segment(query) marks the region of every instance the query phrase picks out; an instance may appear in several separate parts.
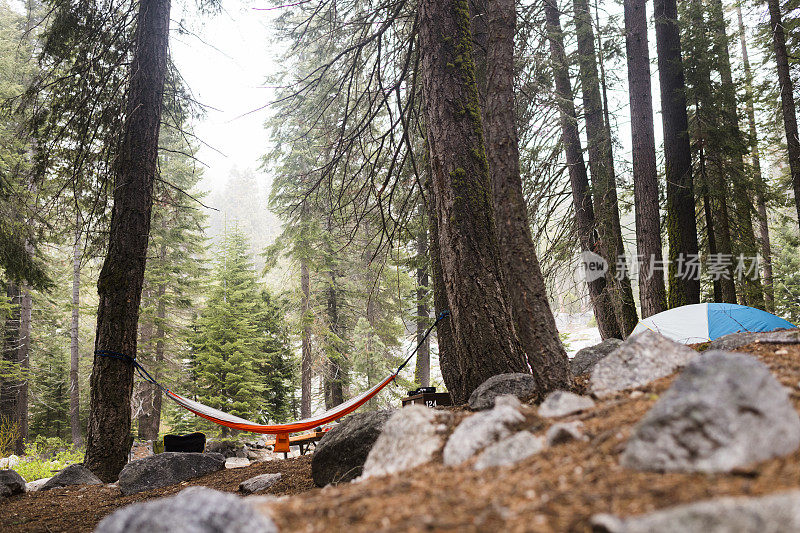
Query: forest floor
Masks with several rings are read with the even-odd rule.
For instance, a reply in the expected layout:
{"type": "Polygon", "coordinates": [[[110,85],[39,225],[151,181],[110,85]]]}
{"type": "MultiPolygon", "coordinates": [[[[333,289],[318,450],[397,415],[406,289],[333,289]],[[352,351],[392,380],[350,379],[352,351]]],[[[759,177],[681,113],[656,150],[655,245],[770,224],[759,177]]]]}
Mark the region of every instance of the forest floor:
{"type": "MultiPolygon", "coordinates": [[[[0,505],[0,531],[89,531],[104,516],[125,505],[176,493],[189,485],[202,485],[225,491],[236,491],[241,480],[265,472],[282,472],[283,478],[269,492],[289,497],[265,504],[281,531],[346,531],[350,532],[403,531],[590,531],[589,520],[594,513],[612,513],[624,516],[635,515],[678,504],[727,495],[761,495],[800,487],[800,451],[727,474],[642,473],[620,467],[619,457],[634,424],[646,413],[675,377],[668,377],[638,389],[641,393],[626,392],[600,401],[592,411],[565,420],[581,420],[590,439],[552,447],[514,466],[474,472],[469,466],[454,468],[431,464],[402,474],[320,489],[311,482],[309,457],[254,464],[246,468],[223,471],[160,490],[124,497],[115,489],[104,487],[67,488],[15,497],[0,505]]],[[[800,411],[800,345],[753,344],[738,350],[754,354],[770,367],[775,376],[788,388],[796,408],[800,411]]],[[[542,421],[544,432],[551,421],[542,421]]]]}

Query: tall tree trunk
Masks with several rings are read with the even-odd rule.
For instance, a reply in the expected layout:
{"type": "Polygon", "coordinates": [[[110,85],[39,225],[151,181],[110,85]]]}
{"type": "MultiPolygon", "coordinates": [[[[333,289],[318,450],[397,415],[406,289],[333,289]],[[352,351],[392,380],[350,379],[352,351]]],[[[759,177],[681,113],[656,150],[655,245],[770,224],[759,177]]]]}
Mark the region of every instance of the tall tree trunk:
{"type": "MultiPolygon", "coordinates": [[[[163,282],[159,284],[156,295],[157,301],[156,313],[155,350],[154,378],[158,381],[161,377],[165,361],[166,329],[166,284],[163,282]]],[[[157,440],[159,434],[161,419],[163,398],[160,390],[156,386],[150,385],[153,389],[152,410],[152,415],[148,432],[147,440],[157,440]]],[[[162,264],[166,264],[166,242],[162,242],[159,255],[162,264]]],[[[164,229],[166,229],[166,218],[162,222],[164,229]]]]}
{"type": "MultiPolygon", "coordinates": [[[[737,106],[736,87],[733,81],[728,45],[728,39],[723,10],[722,0],[711,0],[711,10],[715,19],[715,39],[719,59],[717,69],[721,77],[724,120],[728,139],[732,149],[730,157],[731,180],[733,191],[734,214],[736,222],[736,251],[746,259],[756,260],[758,251],[751,213],[751,202],[749,192],[753,185],[745,171],[744,161],[747,145],[740,130],[737,106]]],[[[752,275],[741,275],[739,280],[742,286],[743,304],[764,309],[764,296],[757,270],[755,267],[752,275]]]]}
{"type": "MultiPolygon", "coordinates": [[[[588,175],[583,157],[566,56],[564,47],[558,7],[555,0],[545,0],[545,13],[554,75],[556,96],[559,104],[562,137],[572,190],[576,228],[582,252],[596,253],[609,260],[608,252],[597,243],[594,211],[590,191],[588,175]]],[[[602,338],[622,338],[621,332],[613,306],[610,292],[604,276],[587,281],[588,291],[600,333],[602,338]]]]}
{"type": "Polygon", "coordinates": [[[344,364],[344,355],[341,348],[342,334],[339,313],[339,298],[337,282],[337,273],[332,267],[329,273],[329,279],[327,291],[327,311],[331,338],[327,344],[328,356],[326,361],[325,384],[325,401],[327,410],[344,402],[344,386],[346,379],[346,370],[344,364]]]}
{"type": "Polygon", "coordinates": [[[306,418],[311,416],[311,367],[312,363],[311,358],[311,346],[310,341],[311,329],[309,313],[310,304],[309,300],[310,296],[310,280],[309,269],[307,260],[303,258],[300,265],[301,269],[301,308],[302,312],[301,325],[301,341],[302,345],[301,350],[301,418],[306,418]]]}
{"type": "Polygon", "coordinates": [[[69,410],[71,434],[73,444],[78,447],[82,446],[83,440],[80,418],[80,400],[79,367],[80,360],[79,343],[81,265],[82,254],[81,237],[80,214],[76,218],[76,228],[73,249],[72,304],[72,311],[70,334],[70,406],[69,410]]]}
{"type": "Polygon", "coordinates": [[[663,127],[667,205],[667,226],[669,263],[668,272],[668,306],[672,308],[700,302],[700,280],[679,276],[679,262],[699,258],[693,180],[692,175],[684,76],[681,54],[680,36],[677,19],[677,0],[654,0],[654,12],[663,127]]]}
{"type": "Polygon", "coordinates": [[[28,378],[30,367],[30,358],[32,311],[32,297],[29,287],[22,285],[20,295],[20,316],[19,345],[17,359],[20,368],[23,373],[17,392],[17,419],[19,420],[20,434],[15,446],[17,455],[24,455],[25,441],[28,436],[28,408],[29,386],[28,378]]]}
{"type": "MultiPolygon", "coordinates": [[[[132,60],[130,86],[127,93],[125,126],[116,163],[116,180],[108,252],[98,280],[99,300],[95,349],[122,353],[131,358],[136,355],[138,313],[146,261],[152,207],[153,183],[157,168],[158,143],[168,51],[170,0],[140,0],[137,18],[136,44],[132,60]]],[[[92,375],[89,423],[85,465],[107,483],[114,481],[125,464],[130,447],[131,397],[133,386],[133,366],[126,361],[95,355],[92,375]]]]}
{"type": "Polygon", "coordinates": [[[778,78],[781,93],[782,111],[788,151],[788,157],[798,219],[800,225],[800,139],[798,131],[793,85],[789,67],[785,31],[782,21],[780,0],[767,0],[773,39],[773,46],[777,68],[778,78]]]}
{"type": "MultiPolygon", "coordinates": [[[[437,317],[449,308],[443,277],[439,248],[439,236],[436,212],[436,204],[432,187],[432,180],[428,179],[426,185],[427,198],[426,205],[430,233],[429,244],[431,277],[434,299],[434,311],[437,317]]],[[[439,321],[436,327],[436,332],[439,362],[441,373],[446,387],[449,392],[463,390],[462,378],[456,351],[453,328],[449,319],[439,321]]],[[[430,177],[433,173],[428,164],[427,172],[430,177]]]]}
{"type": "Polygon", "coordinates": [[[660,225],[658,179],[656,161],[648,43],[646,8],[646,0],[625,0],[624,9],[631,123],[633,169],[637,246],[639,257],[639,291],[642,316],[647,317],[666,309],[666,294],[663,272],[659,270],[651,270],[651,265],[663,265],[660,225]]]}
{"type": "Polygon", "coordinates": [[[743,64],[745,73],[745,89],[746,109],[748,117],[748,136],[755,187],[755,196],[758,219],[759,239],[763,261],[763,285],[766,310],[771,312],[775,311],[771,246],[766,205],[766,185],[761,169],[757,130],[754,111],[753,84],[753,76],[750,64],[741,7],[740,3],[736,3],[739,34],[743,64]]]}
{"type": "MultiPolygon", "coordinates": [[[[20,340],[21,330],[21,292],[19,286],[13,282],[9,282],[6,287],[6,296],[9,303],[14,307],[6,318],[3,330],[3,349],[2,356],[6,375],[0,375],[0,415],[6,420],[16,425],[17,429],[21,428],[18,405],[19,395],[19,389],[21,385],[20,367],[18,357],[21,344],[20,340]]],[[[16,441],[14,444],[16,453],[16,441]]]]}
{"type": "Polygon", "coordinates": [[[416,267],[417,287],[417,313],[416,334],[419,347],[416,357],[415,380],[422,387],[430,387],[430,341],[428,337],[423,340],[423,336],[428,327],[430,311],[428,302],[429,292],[428,255],[428,232],[425,218],[425,206],[421,203],[419,218],[419,231],[417,235],[417,263],[416,267]]]}
{"type": "Polygon", "coordinates": [[[622,238],[612,152],[611,140],[605,118],[597,66],[594,32],[592,28],[592,18],[587,0],[574,0],[575,22],[577,35],[579,59],[579,73],[583,98],[590,171],[592,179],[595,214],[600,241],[609,254],[607,282],[613,286],[612,297],[621,332],[626,337],[636,326],[638,319],[627,270],[624,264],[625,258],[622,238]],[[623,271],[617,272],[618,261],[622,261],[623,271]]]}
{"type": "Polygon", "coordinates": [[[502,273],[502,265],[494,216],[491,184],[483,139],[482,124],[473,61],[468,4],[466,0],[422,0],[419,12],[419,30],[422,82],[427,133],[433,172],[433,187],[442,278],[451,316],[456,359],[461,372],[458,390],[450,390],[455,403],[464,403],[475,388],[494,375],[511,372],[531,372],[517,336],[502,273]]]}
{"type": "Polygon", "coordinates": [[[517,333],[530,365],[547,391],[568,388],[570,377],[569,362],[561,342],[550,305],[532,237],[521,180],[514,86],[514,41],[516,29],[515,0],[489,0],[489,36],[487,56],[487,85],[484,127],[487,152],[503,271],[517,333]]]}
{"type": "MultiPolygon", "coordinates": [[[[137,438],[142,441],[151,440],[150,434],[150,430],[152,423],[153,409],[154,387],[148,382],[140,381],[137,386],[137,400],[134,404],[138,404],[137,414],[138,430],[137,438]]],[[[139,334],[138,347],[143,353],[151,352],[154,339],[154,325],[152,320],[149,318],[140,322],[139,327],[139,334]]],[[[142,299],[146,307],[152,300],[152,290],[148,282],[143,289],[143,295],[142,299]]]]}

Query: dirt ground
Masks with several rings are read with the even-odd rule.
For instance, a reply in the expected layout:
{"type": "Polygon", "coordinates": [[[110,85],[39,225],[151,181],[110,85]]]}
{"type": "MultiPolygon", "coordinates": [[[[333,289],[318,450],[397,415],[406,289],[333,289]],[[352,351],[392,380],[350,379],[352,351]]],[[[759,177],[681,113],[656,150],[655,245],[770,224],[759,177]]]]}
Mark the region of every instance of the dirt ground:
{"type": "MultiPolygon", "coordinates": [[[[640,393],[625,392],[604,400],[591,412],[564,419],[582,421],[589,441],[564,444],[549,449],[514,466],[475,472],[469,466],[452,468],[432,464],[398,475],[317,490],[310,479],[310,457],[256,464],[244,469],[228,470],[148,493],[124,497],[117,490],[104,487],[69,488],[15,497],[0,505],[0,531],[89,531],[104,516],[125,505],[178,492],[190,483],[235,492],[240,481],[263,472],[282,472],[283,478],[270,493],[291,496],[265,506],[283,532],[347,531],[352,532],[395,531],[590,531],[589,519],[593,514],[608,512],[626,516],[722,495],[759,495],[800,487],[800,451],[728,474],[665,474],[636,472],[619,467],[619,457],[632,428],[671,383],[671,376],[639,389],[640,393]]],[[[740,350],[758,355],[789,390],[796,407],[800,410],[800,345],[753,344],[740,350]]],[[[552,423],[535,417],[531,408],[527,423],[541,433],[552,423]]]]}

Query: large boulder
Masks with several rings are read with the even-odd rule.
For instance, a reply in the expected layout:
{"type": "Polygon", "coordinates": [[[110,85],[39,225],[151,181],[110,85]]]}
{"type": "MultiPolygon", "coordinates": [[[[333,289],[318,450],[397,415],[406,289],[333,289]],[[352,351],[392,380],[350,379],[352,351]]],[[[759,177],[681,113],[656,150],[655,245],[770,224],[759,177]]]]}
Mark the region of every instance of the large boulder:
{"type": "Polygon", "coordinates": [[[281,473],[266,473],[248,479],[240,483],[238,490],[244,494],[250,494],[263,491],[268,489],[271,487],[281,479],[281,473]]]}
{"type": "Polygon", "coordinates": [[[669,389],[637,425],[622,456],[622,465],[639,470],[725,472],[741,466],[794,452],[800,445],[800,418],[789,399],[786,389],[773,377],[765,365],[751,356],[741,353],[714,351],[705,353],[689,364],[669,389]]]}
{"type": "Polygon", "coordinates": [[[525,418],[520,411],[521,404],[515,396],[508,395],[497,397],[494,409],[477,413],[463,420],[456,428],[449,438],[443,450],[443,461],[445,465],[452,466],[461,464],[468,460],[481,450],[485,449],[511,434],[514,426],[524,422],[525,418]]]}
{"type": "Polygon", "coordinates": [[[649,330],[629,338],[612,353],[599,361],[593,368],[591,376],[591,390],[597,397],[606,397],[618,391],[644,386],[658,379],[672,374],[679,368],[689,363],[699,353],[690,348],[668,339],[657,333],[649,330]]]}
{"type": "Polygon", "coordinates": [[[225,459],[221,454],[215,453],[202,454],[198,453],[165,452],[150,457],[130,462],[125,466],[120,474],[118,483],[120,488],[125,495],[141,492],[179,483],[186,480],[216,472],[225,468],[225,459]]]}
{"type": "Polygon", "coordinates": [[[0,470],[0,498],[11,496],[23,493],[25,492],[26,484],[25,479],[13,470],[0,470]]]}
{"type": "Polygon", "coordinates": [[[598,361],[604,358],[618,348],[624,342],[620,339],[610,338],[604,340],[598,344],[580,349],[570,361],[571,372],[575,376],[580,376],[589,373],[598,361]]]}
{"type": "Polygon", "coordinates": [[[316,485],[320,486],[352,480],[362,474],[364,464],[383,427],[394,411],[389,409],[379,411],[367,412],[349,416],[341,423],[326,433],[317,445],[312,460],[311,469],[312,477],[316,485]]]}
{"type": "Polygon", "coordinates": [[[769,533],[776,533],[800,530],[800,491],[792,491],[760,497],[728,497],[678,506],[635,517],[621,518],[606,514],[592,516],[593,531],[600,533],[769,533]]]}
{"type": "Polygon", "coordinates": [[[185,533],[277,533],[278,529],[272,520],[237,496],[203,487],[190,487],[174,496],[128,506],[119,510],[102,520],[95,530],[95,533],[133,533],[137,532],[158,533],[168,533],[178,531],[185,533]]]}
{"type": "Polygon", "coordinates": [[[447,419],[451,416],[449,412],[430,409],[419,405],[412,405],[397,412],[387,421],[380,435],[371,450],[364,465],[363,478],[385,475],[410,469],[430,461],[443,447],[447,419]]]}
{"type": "Polygon", "coordinates": [[[498,396],[505,395],[512,395],[523,401],[535,396],[539,393],[539,387],[535,378],[531,374],[519,373],[508,373],[496,375],[486,380],[474,390],[469,399],[469,407],[476,411],[490,409],[495,406],[495,400],[498,396]]]}
{"type": "Polygon", "coordinates": [[[51,489],[74,485],[98,485],[103,483],[99,478],[88,469],[81,464],[72,464],[63,469],[51,478],[38,489],[41,491],[46,491],[51,489]]]}
{"type": "Polygon", "coordinates": [[[581,396],[571,392],[561,390],[557,390],[548,394],[545,399],[540,405],[538,409],[538,415],[547,418],[559,418],[593,408],[596,403],[590,398],[585,396],[581,396]]]}
{"type": "Polygon", "coordinates": [[[533,435],[530,431],[521,431],[509,437],[508,437],[485,449],[478,457],[475,462],[474,469],[481,470],[489,467],[502,466],[509,466],[540,452],[545,448],[545,442],[542,437],[533,435]]]}
{"type": "Polygon", "coordinates": [[[756,343],[795,344],[800,344],[800,329],[792,329],[790,330],[780,330],[769,332],[744,332],[732,333],[718,338],[711,342],[708,348],[710,350],[716,350],[735,351],[739,348],[746,345],[756,343]]]}

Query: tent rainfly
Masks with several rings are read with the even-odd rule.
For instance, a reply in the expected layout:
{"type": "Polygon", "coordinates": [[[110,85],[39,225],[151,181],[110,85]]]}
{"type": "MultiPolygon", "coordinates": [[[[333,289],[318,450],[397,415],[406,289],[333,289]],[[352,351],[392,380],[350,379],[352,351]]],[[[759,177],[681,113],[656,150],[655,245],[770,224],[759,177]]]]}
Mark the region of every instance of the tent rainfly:
{"type": "Polygon", "coordinates": [[[705,303],[681,306],[651,316],[641,320],[630,335],[634,335],[649,329],[677,342],[687,344],[707,342],[730,333],[741,332],[763,332],[797,327],[788,321],[762,310],[742,305],[723,303],[705,303]]]}

